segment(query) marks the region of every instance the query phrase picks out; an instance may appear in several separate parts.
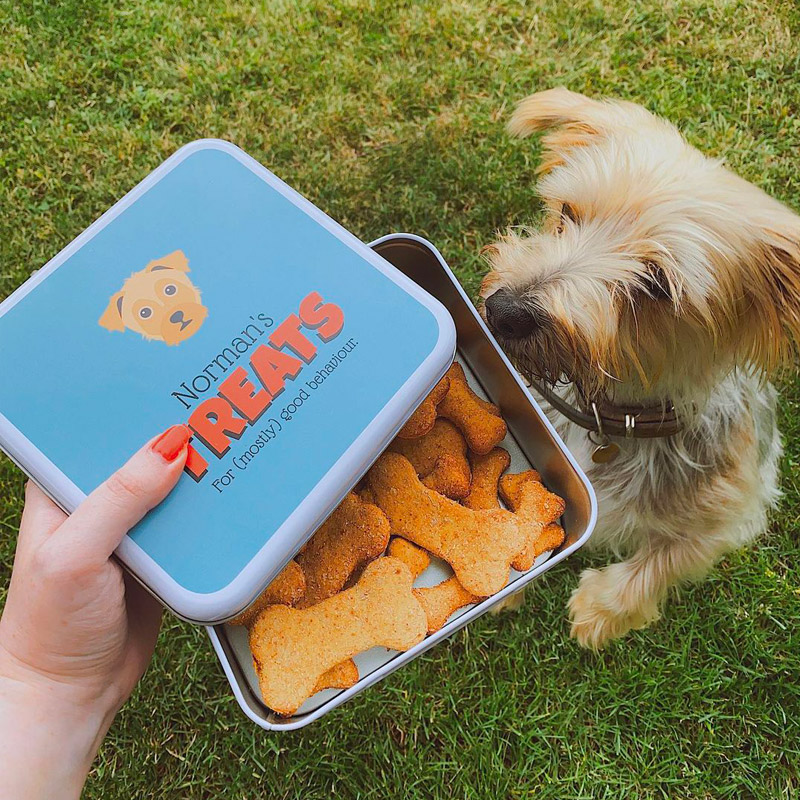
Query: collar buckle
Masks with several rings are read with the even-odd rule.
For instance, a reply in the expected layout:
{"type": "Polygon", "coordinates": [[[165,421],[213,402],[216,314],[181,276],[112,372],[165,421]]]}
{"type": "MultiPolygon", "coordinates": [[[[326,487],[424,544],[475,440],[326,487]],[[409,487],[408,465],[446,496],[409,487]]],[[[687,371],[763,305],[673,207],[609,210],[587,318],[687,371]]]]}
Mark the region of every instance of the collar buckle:
{"type": "Polygon", "coordinates": [[[589,400],[581,396],[580,388],[573,383],[578,399],[577,405],[563,398],[548,385],[536,379],[530,379],[530,384],[557,411],[573,423],[597,435],[599,442],[592,439],[593,444],[601,446],[611,437],[623,437],[627,439],[656,438],[665,438],[673,436],[684,428],[673,403],[667,401],[653,406],[625,405],[616,406],[589,400]]]}

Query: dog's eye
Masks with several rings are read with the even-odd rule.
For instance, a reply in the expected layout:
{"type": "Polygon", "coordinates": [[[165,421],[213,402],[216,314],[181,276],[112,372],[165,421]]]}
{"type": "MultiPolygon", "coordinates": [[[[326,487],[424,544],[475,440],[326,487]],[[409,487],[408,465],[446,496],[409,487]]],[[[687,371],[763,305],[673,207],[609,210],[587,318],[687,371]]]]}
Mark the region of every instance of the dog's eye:
{"type": "Polygon", "coordinates": [[[577,224],[578,218],[577,213],[573,207],[568,203],[563,203],[561,208],[559,224],[556,229],[557,233],[563,233],[564,229],[565,229],[567,220],[577,224]]]}
{"type": "Polygon", "coordinates": [[[139,314],[140,318],[145,319],[149,318],[152,314],[152,309],[145,306],[139,310],[139,314]]]}
{"type": "Polygon", "coordinates": [[[654,299],[672,299],[670,288],[670,284],[663,269],[656,263],[652,261],[646,261],[645,265],[647,269],[647,275],[644,281],[644,287],[648,294],[654,299]]]}
{"type": "Polygon", "coordinates": [[[163,291],[165,295],[171,296],[175,294],[177,290],[176,286],[172,284],[168,284],[170,285],[165,286],[163,291]]]}

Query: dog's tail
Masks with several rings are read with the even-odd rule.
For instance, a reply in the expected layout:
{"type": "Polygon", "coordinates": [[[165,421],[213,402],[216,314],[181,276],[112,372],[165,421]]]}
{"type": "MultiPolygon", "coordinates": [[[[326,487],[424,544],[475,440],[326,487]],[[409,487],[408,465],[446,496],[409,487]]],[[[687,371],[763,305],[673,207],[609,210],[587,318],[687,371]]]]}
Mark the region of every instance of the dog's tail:
{"type": "Polygon", "coordinates": [[[507,125],[510,134],[519,138],[525,138],[533,133],[564,125],[576,124],[580,106],[596,102],[579,94],[570,91],[563,87],[556,88],[535,93],[522,100],[517,106],[507,125]]]}
{"type": "Polygon", "coordinates": [[[607,99],[597,100],[561,87],[557,87],[530,95],[519,103],[506,127],[513,136],[524,138],[536,132],[562,127],[584,135],[595,135],[605,130],[623,125],[632,118],[639,121],[646,119],[652,123],[654,117],[645,109],[633,103],[607,99]]]}
{"type": "Polygon", "coordinates": [[[633,132],[640,131],[642,127],[655,125],[679,134],[642,107],[626,101],[590,98],[562,87],[558,87],[530,95],[519,103],[507,125],[510,134],[521,139],[539,131],[548,131],[542,141],[543,153],[538,172],[545,172],[562,163],[567,152],[574,148],[589,145],[595,137],[611,130],[619,131],[628,128],[633,132]]]}

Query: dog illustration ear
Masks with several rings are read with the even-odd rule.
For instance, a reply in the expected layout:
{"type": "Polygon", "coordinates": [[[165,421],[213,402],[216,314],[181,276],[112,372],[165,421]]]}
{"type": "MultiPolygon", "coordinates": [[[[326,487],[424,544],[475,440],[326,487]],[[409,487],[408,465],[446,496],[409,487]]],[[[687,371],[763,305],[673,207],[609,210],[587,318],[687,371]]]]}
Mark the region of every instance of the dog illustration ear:
{"type": "Polygon", "coordinates": [[[638,127],[642,125],[663,124],[645,109],[633,103],[615,100],[595,100],[562,87],[558,87],[530,95],[519,103],[507,126],[508,132],[521,139],[540,131],[551,131],[542,139],[543,157],[537,172],[546,172],[563,163],[565,153],[572,148],[586,146],[596,137],[626,126],[638,127]]]}
{"type": "Polygon", "coordinates": [[[145,270],[149,272],[161,269],[172,269],[181,271],[186,273],[190,271],[188,265],[188,260],[182,250],[177,250],[165,256],[154,260],[148,263],[145,270]]]}
{"type": "Polygon", "coordinates": [[[123,291],[119,291],[110,298],[108,305],[99,320],[99,324],[103,327],[111,331],[123,331],[125,328],[122,318],[122,303],[124,295],[123,291]]]}

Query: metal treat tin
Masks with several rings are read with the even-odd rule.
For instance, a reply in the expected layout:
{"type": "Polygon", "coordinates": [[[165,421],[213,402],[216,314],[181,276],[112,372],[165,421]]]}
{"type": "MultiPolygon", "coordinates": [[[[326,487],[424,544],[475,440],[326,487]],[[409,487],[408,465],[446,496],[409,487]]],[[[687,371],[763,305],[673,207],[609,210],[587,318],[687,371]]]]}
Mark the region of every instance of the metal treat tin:
{"type": "MultiPolygon", "coordinates": [[[[597,509],[595,494],[588,480],[490,333],[439,252],[427,240],[408,234],[393,234],[375,241],[370,246],[443,304],[455,321],[457,336],[457,358],[464,367],[473,389],[499,406],[508,424],[509,434],[503,445],[512,455],[511,472],[536,467],[547,486],[566,500],[566,510],[561,522],[567,534],[564,544],[557,551],[542,555],[531,570],[524,573],[512,572],[510,581],[502,591],[478,604],[456,612],[445,626],[406,652],[399,653],[381,648],[374,648],[355,657],[361,678],[353,687],[345,690],[327,690],[314,695],[292,717],[284,718],[272,712],[262,704],[244,627],[221,625],[208,628],[209,635],[237,701],[246,715],[258,725],[269,730],[294,730],[310,724],[467,624],[508,595],[517,591],[573,553],[587,541],[595,525],[597,509]]],[[[417,580],[416,586],[435,585],[450,574],[446,566],[435,561],[417,580]]]]}

